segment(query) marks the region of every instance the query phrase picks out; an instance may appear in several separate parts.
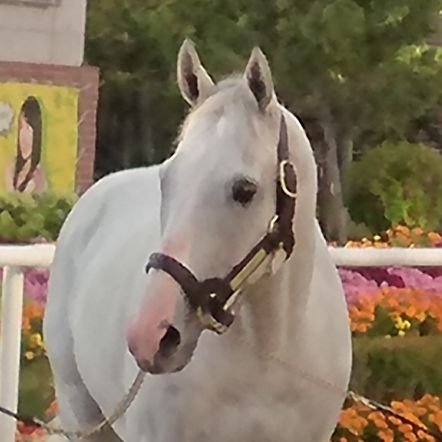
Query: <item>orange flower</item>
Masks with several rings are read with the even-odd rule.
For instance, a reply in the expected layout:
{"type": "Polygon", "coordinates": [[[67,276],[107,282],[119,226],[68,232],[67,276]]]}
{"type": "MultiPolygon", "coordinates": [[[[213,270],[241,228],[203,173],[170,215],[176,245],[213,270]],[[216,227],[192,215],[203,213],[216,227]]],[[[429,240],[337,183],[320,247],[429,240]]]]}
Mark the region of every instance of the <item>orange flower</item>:
{"type": "Polygon", "coordinates": [[[417,405],[418,404],[424,407],[430,405],[435,405],[439,406],[440,404],[440,399],[437,397],[433,396],[429,394],[425,394],[422,398],[417,401],[417,405]]]}
{"type": "Polygon", "coordinates": [[[427,235],[431,243],[434,244],[440,243],[442,241],[442,237],[439,233],[433,232],[431,232],[427,235]]]}
{"type": "Polygon", "coordinates": [[[380,412],[373,412],[368,415],[368,419],[371,420],[378,429],[383,429],[385,430],[389,428],[386,418],[384,414],[380,412]]]}
{"type": "Polygon", "coordinates": [[[380,430],[378,433],[378,435],[381,440],[385,442],[394,442],[394,434],[392,430],[390,429],[386,430],[380,430]]]}
{"type": "Polygon", "coordinates": [[[412,229],[412,233],[417,236],[420,236],[424,235],[424,231],[420,227],[416,227],[412,229]]]}
{"type": "Polygon", "coordinates": [[[441,432],[442,430],[442,410],[439,410],[433,414],[430,414],[429,418],[430,422],[434,423],[438,428],[441,432]]]}
{"type": "Polygon", "coordinates": [[[389,416],[388,419],[390,422],[396,426],[398,426],[402,424],[402,421],[396,417],[394,416],[389,416]]]}
{"type": "Polygon", "coordinates": [[[398,429],[402,434],[407,435],[405,434],[409,433],[413,432],[413,427],[409,424],[401,424],[398,427],[398,429]]]}
{"type": "Polygon", "coordinates": [[[357,413],[356,409],[352,408],[348,408],[341,412],[340,421],[340,425],[356,436],[362,435],[363,431],[368,424],[368,421],[363,417],[357,413]]]}
{"type": "Polygon", "coordinates": [[[408,306],[405,312],[406,315],[410,318],[414,318],[417,313],[417,311],[416,306],[412,305],[408,306]]]}
{"type": "Polygon", "coordinates": [[[404,439],[408,442],[418,442],[418,438],[417,437],[413,432],[409,432],[404,435],[406,439],[404,439]]]}
{"type": "Polygon", "coordinates": [[[417,433],[417,435],[421,440],[431,442],[435,442],[435,439],[430,435],[429,435],[425,432],[421,430],[418,430],[417,433]]]}

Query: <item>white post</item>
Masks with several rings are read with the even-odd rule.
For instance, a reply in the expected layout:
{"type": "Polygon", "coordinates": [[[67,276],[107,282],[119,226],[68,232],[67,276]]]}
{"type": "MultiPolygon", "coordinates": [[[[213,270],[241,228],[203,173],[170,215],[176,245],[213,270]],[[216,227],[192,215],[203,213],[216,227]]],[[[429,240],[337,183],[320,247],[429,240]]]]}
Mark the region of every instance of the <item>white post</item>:
{"type": "MultiPolygon", "coordinates": [[[[1,307],[0,334],[0,405],[16,413],[18,405],[19,377],[21,342],[21,327],[22,321],[23,299],[24,277],[22,268],[13,266],[4,267],[1,307]]],[[[2,442],[15,442],[16,422],[13,418],[4,415],[0,415],[0,433],[2,442]]]]}

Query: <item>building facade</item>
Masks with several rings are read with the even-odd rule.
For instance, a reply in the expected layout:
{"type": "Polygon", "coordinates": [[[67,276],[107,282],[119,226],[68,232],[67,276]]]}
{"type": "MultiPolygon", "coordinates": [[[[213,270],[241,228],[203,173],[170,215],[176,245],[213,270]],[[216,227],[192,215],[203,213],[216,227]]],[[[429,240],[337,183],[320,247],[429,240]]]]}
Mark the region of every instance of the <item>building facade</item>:
{"type": "Polygon", "coordinates": [[[98,68],[85,66],[83,61],[86,17],[86,0],[0,0],[0,192],[16,191],[23,192],[50,191],[64,193],[75,191],[80,194],[92,184],[95,157],[96,113],[98,97],[98,68]]]}
{"type": "Polygon", "coordinates": [[[83,61],[86,14],[86,0],[0,0],[0,52],[0,60],[14,62],[41,63],[74,66],[80,66],[83,61]]]}

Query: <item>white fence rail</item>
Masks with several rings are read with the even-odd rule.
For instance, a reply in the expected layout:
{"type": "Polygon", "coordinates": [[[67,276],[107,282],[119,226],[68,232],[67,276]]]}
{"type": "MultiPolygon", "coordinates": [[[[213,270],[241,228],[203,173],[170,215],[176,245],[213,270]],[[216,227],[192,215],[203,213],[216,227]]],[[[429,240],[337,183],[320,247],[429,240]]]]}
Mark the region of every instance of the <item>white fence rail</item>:
{"type": "MultiPolygon", "coordinates": [[[[26,267],[50,268],[55,250],[55,245],[43,244],[45,245],[30,245],[16,246],[0,245],[0,267],[4,267],[1,306],[0,331],[0,405],[17,412],[20,362],[21,331],[24,277],[23,272],[26,267]]],[[[408,248],[392,248],[386,249],[364,248],[329,248],[336,265],[353,267],[360,266],[442,266],[442,249],[408,248]]],[[[2,442],[14,442],[15,438],[16,422],[8,416],[0,415],[0,433],[2,442]]]]}
{"type": "Polygon", "coordinates": [[[442,248],[330,248],[330,251],[336,265],[341,266],[357,267],[392,266],[442,266],[442,248]]]}

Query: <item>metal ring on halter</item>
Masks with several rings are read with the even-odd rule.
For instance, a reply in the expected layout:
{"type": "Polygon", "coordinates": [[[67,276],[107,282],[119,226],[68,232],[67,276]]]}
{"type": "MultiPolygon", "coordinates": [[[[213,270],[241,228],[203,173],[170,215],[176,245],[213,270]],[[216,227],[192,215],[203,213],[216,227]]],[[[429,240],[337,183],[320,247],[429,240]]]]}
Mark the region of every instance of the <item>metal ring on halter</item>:
{"type": "Polygon", "coordinates": [[[278,221],[279,219],[279,215],[275,214],[277,215],[274,215],[269,224],[268,231],[269,233],[273,233],[276,230],[278,221]]]}
{"type": "MultiPolygon", "coordinates": [[[[271,234],[275,233],[277,231],[278,227],[279,215],[275,215],[271,220],[269,224],[268,231],[271,234]]],[[[279,241],[277,250],[278,249],[282,249],[284,247],[284,243],[283,241],[279,241]]],[[[275,252],[277,251],[276,249],[275,252]]]]}
{"type": "Polygon", "coordinates": [[[284,193],[289,197],[293,199],[296,199],[297,195],[297,193],[290,190],[287,185],[286,179],[285,166],[288,165],[294,170],[294,167],[292,162],[288,160],[284,160],[280,162],[280,181],[281,187],[284,193]]]}
{"type": "Polygon", "coordinates": [[[198,307],[196,310],[196,314],[198,318],[201,322],[203,326],[214,331],[218,334],[222,334],[226,332],[228,330],[228,326],[225,325],[216,320],[210,313],[207,313],[203,312],[202,308],[198,307]]]}

